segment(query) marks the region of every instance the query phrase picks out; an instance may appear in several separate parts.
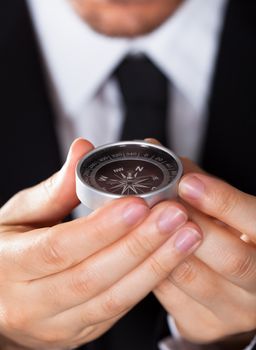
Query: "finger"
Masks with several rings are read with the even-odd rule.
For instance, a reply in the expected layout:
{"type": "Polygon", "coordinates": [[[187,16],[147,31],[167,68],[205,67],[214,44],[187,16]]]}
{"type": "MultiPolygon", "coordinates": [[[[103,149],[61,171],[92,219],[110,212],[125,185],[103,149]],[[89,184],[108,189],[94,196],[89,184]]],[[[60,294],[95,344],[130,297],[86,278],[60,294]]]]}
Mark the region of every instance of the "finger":
{"type": "Polygon", "coordinates": [[[197,165],[189,159],[184,157],[181,157],[182,164],[183,166],[183,170],[184,174],[189,174],[187,173],[195,172],[205,174],[205,172],[197,165]]]}
{"type": "Polygon", "coordinates": [[[2,276],[8,280],[21,281],[38,279],[67,269],[77,264],[104,247],[108,246],[126,234],[142,221],[149,214],[149,209],[143,200],[138,198],[128,198],[116,200],[97,210],[87,217],[78,219],[71,222],[60,224],[50,228],[37,230],[24,234],[8,234],[2,238],[0,260],[2,276]]]}
{"type": "Polygon", "coordinates": [[[255,247],[249,245],[232,233],[230,231],[227,227],[219,225],[219,224],[207,216],[198,212],[194,211],[190,213],[192,221],[198,224],[204,233],[204,244],[196,251],[195,255],[213,270],[222,275],[226,279],[253,294],[256,290],[256,286],[255,282],[256,278],[256,252],[255,247]]]}
{"type": "Polygon", "coordinates": [[[179,186],[179,193],[182,198],[201,211],[209,215],[222,221],[244,234],[246,234],[256,243],[256,199],[253,195],[246,194],[240,191],[220,180],[206,175],[195,173],[197,174],[189,174],[182,179],[179,186]]]}
{"type": "Polygon", "coordinates": [[[79,201],[76,195],[75,186],[75,168],[78,161],[83,155],[90,151],[93,147],[91,143],[82,139],[77,139],[72,144],[65,163],[60,171],[41,183],[31,188],[23,190],[15,195],[0,211],[0,223],[7,225],[50,225],[61,220],[70,213],[72,209],[78,205],[79,201]]]}
{"type": "MultiPolygon", "coordinates": [[[[241,324],[245,331],[248,331],[252,325],[252,321],[255,317],[255,296],[252,295],[232,284],[210,269],[198,259],[191,256],[173,270],[170,275],[154,292],[159,300],[174,317],[180,321],[182,315],[186,314],[186,320],[189,318],[195,319],[196,313],[197,327],[201,318],[207,316],[206,320],[202,319],[201,329],[205,321],[214,322],[218,330],[225,329],[224,334],[230,332],[229,327],[234,332],[241,332],[241,324]],[[239,304],[239,317],[236,316],[239,304]],[[182,302],[182,307],[179,303],[182,302]]],[[[194,328],[192,324],[187,324],[188,329],[194,328]]],[[[184,327],[184,322],[180,322],[184,327]]]]}
{"type": "MultiPolygon", "coordinates": [[[[214,315],[224,322],[230,322],[230,315],[236,315],[238,304],[241,310],[252,310],[256,300],[255,296],[229,282],[211,269],[201,261],[195,257],[190,257],[185,261],[174,269],[168,278],[169,286],[171,288],[173,284],[194,300],[213,312],[214,315]]],[[[243,323],[242,317],[245,316],[241,311],[240,317],[237,323],[237,326],[243,323]]],[[[168,284],[165,291],[167,298],[168,292],[168,284]]],[[[235,326],[235,319],[232,324],[235,326]]]]}
{"type": "MultiPolygon", "coordinates": [[[[68,343],[70,349],[74,349],[78,348],[82,344],[87,344],[92,341],[99,338],[101,335],[106,333],[106,331],[113,327],[116,322],[125,316],[126,313],[131,310],[127,310],[127,311],[117,316],[118,317],[111,318],[106,321],[93,325],[85,327],[80,324],[78,328],[77,326],[69,322],[67,315],[63,316],[57,315],[48,319],[44,320],[40,325],[40,333],[44,335],[44,339],[47,344],[56,339],[56,334],[59,334],[60,344],[58,348],[62,348],[66,349],[68,343]],[[65,329],[65,332],[62,330],[65,329]]],[[[36,334],[38,331],[38,325],[34,332],[36,334]]],[[[76,318],[79,319],[79,314],[76,318]]],[[[33,332],[33,327],[31,331],[33,332]]]]}
{"type": "Polygon", "coordinates": [[[154,293],[159,301],[172,317],[175,321],[175,324],[181,337],[195,344],[200,344],[205,342],[209,343],[226,335],[226,324],[221,325],[222,329],[220,331],[220,321],[209,309],[193,299],[168,280],[165,280],[154,293]]]}
{"type": "Polygon", "coordinates": [[[57,313],[85,302],[106,290],[138,266],[156,250],[180,227],[187,222],[187,216],[181,206],[175,203],[163,202],[155,207],[145,221],[131,232],[115,243],[90,257],[75,267],[57,275],[51,276],[42,280],[38,280],[33,283],[31,294],[43,298],[50,300],[47,306],[46,312],[57,313]]]}
{"type": "Polygon", "coordinates": [[[86,303],[69,310],[59,315],[60,318],[64,318],[70,322],[74,327],[79,328],[85,327],[89,325],[100,323],[104,320],[116,317],[132,307],[140,301],[162,281],[169,275],[173,268],[182,261],[196,249],[202,240],[202,236],[200,231],[193,223],[188,223],[180,229],[163,245],[139,266],[106,291],[86,303]]]}
{"type": "Polygon", "coordinates": [[[157,139],[153,138],[146,138],[145,141],[146,142],[157,145],[162,145],[157,139]]]}
{"type": "MultiPolygon", "coordinates": [[[[243,238],[241,232],[237,230],[223,222],[217,219],[213,218],[211,218],[205,214],[204,214],[201,212],[200,212],[189,204],[183,200],[179,200],[182,204],[187,210],[188,211],[191,218],[199,218],[203,216],[208,218],[217,225],[221,227],[226,229],[229,232],[242,240],[247,242],[247,243],[249,242],[244,239],[243,238]]],[[[246,237],[248,237],[247,235],[246,237]]]]}

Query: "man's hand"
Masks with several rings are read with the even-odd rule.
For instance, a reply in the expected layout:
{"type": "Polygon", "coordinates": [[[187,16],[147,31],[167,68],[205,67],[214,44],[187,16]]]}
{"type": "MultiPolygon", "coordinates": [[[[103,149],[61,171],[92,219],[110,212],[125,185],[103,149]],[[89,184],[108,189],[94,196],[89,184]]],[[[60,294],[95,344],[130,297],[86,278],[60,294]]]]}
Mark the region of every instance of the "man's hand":
{"type": "Polygon", "coordinates": [[[44,182],[34,187],[23,191],[14,196],[0,211],[0,333],[6,338],[28,348],[41,349],[67,348],[77,346],[97,338],[109,328],[169,275],[176,266],[198,247],[202,237],[199,228],[187,220],[186,210],[179,204],[172,202],[163,202],[150,210],[142,199],[132,197],[114,201],[87,217],[78,219],[68,223],[59,223],[79,203],[75,193],[75,166],[80,157],[93,147],[86,140],[77,140],[72,146],[66,163],[60,172],[44,182]]]}
{"type": "Polygon", "coordinates": [[[179,185],[179,195],[188,205],[191,220],[200,226],[204,234],[204,244],[200,246],[194,256],[187,259],[175,269],[164,282],[155,289],[155,294],[166,309],[174,318],[181,335],[185,338],[195,343],[206,343],[213,342],[231,335],[252,331],[256,329],[256,198],[250,195],[241,192],[222,181],[199,172],[185,175],[179,185]]]}

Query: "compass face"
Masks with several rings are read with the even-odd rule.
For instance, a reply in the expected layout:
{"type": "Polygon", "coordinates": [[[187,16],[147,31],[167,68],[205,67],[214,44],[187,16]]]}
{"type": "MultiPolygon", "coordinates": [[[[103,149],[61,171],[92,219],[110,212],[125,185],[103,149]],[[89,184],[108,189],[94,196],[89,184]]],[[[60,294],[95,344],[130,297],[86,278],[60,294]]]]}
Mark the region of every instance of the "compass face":
{"type": "Polygon", "coordinates": [[[134,195],[142,195],[160,190],[160,189],[169,185],[177,176],[179,169],[178,164],[174,157],[163,149],[155,147],[149,144],[128,144],[130,143],[112,146],[107,146],[103,149],[93,151],[92,154],[85,158],[81,164],[80,173],[82,180],[88,185],[99,191],[119,196],[134,195]]]}

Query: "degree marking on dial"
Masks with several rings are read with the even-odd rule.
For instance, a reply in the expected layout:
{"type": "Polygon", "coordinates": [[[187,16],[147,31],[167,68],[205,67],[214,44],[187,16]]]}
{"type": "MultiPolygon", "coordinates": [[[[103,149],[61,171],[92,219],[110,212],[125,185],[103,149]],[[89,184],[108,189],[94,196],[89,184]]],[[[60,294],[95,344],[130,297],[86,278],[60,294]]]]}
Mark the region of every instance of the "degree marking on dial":
{"type": "Polygon", "coordinates": [[[106,182],[108,179],[109,178],[103,175],[101,175],[99,179],[99,181],[106,182]]]}
{"type": "Polygon", "coordinates": [[[149,192],[158,190],[164,186],[166,186],[170,183],[177,173],[175,160],[170,157],[166,156],[165,152],[156,150],[152,151],[151,149],[141,148],[133,146],[121,147],[113,149],[100,151],[99,154],[91,157],[91,161],[84,165],[84,181],[95,188],[106,192],[125,195],[130,194],[136,195],[145,194],[149,192]]]}

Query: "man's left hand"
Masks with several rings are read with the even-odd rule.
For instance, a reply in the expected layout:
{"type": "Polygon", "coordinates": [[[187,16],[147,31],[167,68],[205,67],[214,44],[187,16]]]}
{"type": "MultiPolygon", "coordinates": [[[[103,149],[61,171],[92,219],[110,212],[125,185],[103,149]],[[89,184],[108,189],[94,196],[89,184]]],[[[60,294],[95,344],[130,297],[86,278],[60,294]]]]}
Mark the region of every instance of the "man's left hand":
{"type": "Polygon", "coordinates": [[[155,289],[155,294],[166,310],[175,320],[178,329],[182,337],[194,343],[210,343],[232,335],[251,331],[256,329],[256,197],[244,193],[220,180],[200,172],[190,173],[184,176],[179,185],[179,195],[188,206],[192,220],[200,226],[204,234],[204,241],[195,254],[177,267],[168,278],[155,289]]]}

